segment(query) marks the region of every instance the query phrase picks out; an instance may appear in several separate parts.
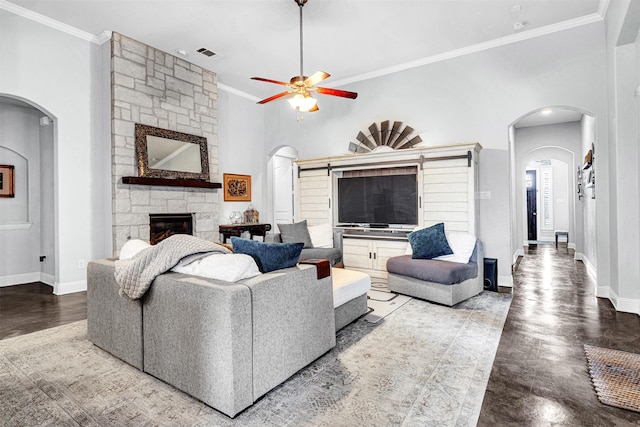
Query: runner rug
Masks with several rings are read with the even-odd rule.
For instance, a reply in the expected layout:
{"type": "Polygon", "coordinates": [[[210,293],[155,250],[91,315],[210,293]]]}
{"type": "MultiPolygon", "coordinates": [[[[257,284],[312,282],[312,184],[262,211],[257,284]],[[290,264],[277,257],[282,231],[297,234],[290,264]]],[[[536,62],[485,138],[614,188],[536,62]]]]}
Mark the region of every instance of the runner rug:
{"type": "Polygon", "coordinates": [[[476,426],[489,376],[512,295],[484,292],[452,308],[413,299],[374,325],[361,318],[338,332],[336,347],[271,391],[232,420],[197,400],[109,355],[87,340],[85,321],[0,341],[0,426],[75,426],[79,425],[110,426],[156,425],[161,426],[389,426],[476,426]]]}

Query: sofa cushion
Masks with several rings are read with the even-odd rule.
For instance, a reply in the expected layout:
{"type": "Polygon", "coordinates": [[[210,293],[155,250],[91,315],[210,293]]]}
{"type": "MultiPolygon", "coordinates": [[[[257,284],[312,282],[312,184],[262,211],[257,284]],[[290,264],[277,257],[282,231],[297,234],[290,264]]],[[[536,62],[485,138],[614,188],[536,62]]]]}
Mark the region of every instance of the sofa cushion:
{"type": "Polygon", "coordinates": [[[119,258],[121,260],[125,260],[133,258],[136,254],[145,249],[151,246],[149,243],[139,239],[130,239],[125,242],[120,251],[119,258]]]}
{"type": "Polygon", "coordinates": [[[408,255],[404,255],[390,258],[387,263],[387,272],[411,277],[428,282],[433,282],[448,285],[456,284],[477,276],[478,272],[478,264],[472,262],[465,264],[448,262],[439,260],[415,259],[408,255]]]}
{"type": "Polygon", "coordinates": [[[313,259],[328,259],[333,267],[334,266],[342,262],[342,251],[337,248],[312,248],[310,249],[303,249],[300,256],[300,260],[313,259]]]}
{"type": "Polygon", "coordinates": [[[333,228],[328,224],[319,224],[321,225],[308,226],[308,233],[309,233],[313,248],[334,248],[333,228]]]}
{"type": "Polygon", "coordinates": [[[303,248],[303,243],[267,243],[235,237],[231,237],[232,244],[234,253],[245,254],[249,255],[253,257],[261,273],[263,273],[295,266],[298,261],[301,252],[303,248]]]}
{"type": "Polygon", "coordinates": [[[304,248],[314,248],[309,233],[306,220],[302,221],[297,223],[289,224],[277,224],[280,231],[281,237],[283,243],[296,243],[300,242],[304,243],[304,248]]]}
{"type": "Polygon", "coordinates": [[[417,259],[431,259],[440,256],[454,254],[448,243],[444,230],[444,223],[439,223],[433,226],[412,232],[407,236],[412,248],[412,258],[417,259]]]}

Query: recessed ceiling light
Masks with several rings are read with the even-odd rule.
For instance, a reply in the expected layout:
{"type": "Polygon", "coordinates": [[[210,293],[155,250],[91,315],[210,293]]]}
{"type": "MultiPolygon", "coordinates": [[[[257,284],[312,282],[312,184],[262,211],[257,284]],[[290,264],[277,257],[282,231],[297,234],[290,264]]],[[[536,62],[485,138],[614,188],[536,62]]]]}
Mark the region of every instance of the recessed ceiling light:
{"type": "Polygon", "coordinates": [[[177,53],[182,56],[188,56],[188,51],[185,49],[183,49],[179,48],[181,49],[176,49],[176,53],[177,53]]]}
{"type": "Polygon", "coordinates": [[[548,115],[552,114],[553,110],[550,108],[546,108],[541,111],[541,113],[544,115],[548,115]]]}
{"type": "Polygon", "coordinates": [[[522,21],[518,21],[513,24],[513,30],[515,31],[519,31],[525,28],[526,24],[526,22],[522,21]]]}

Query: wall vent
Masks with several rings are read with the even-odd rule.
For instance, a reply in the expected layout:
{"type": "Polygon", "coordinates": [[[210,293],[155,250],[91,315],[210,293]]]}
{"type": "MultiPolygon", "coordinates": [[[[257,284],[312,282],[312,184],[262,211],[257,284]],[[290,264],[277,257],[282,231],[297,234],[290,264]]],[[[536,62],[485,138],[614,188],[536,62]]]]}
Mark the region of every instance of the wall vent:
{"type": "Polygon", "coordinates": [[[215,53],[203,47],[199,49],[197,49],[197,53],[198,52],[208,57],[213,57],[211,56],[217,55],[215,53]]]}

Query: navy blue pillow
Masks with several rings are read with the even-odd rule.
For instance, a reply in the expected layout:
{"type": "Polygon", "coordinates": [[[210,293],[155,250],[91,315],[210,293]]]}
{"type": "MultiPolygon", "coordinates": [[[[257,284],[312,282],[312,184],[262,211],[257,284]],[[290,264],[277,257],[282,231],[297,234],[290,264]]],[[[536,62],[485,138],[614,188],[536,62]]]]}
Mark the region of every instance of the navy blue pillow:
{"type": "Polygon", "coordinates": [[[246,254],[254,258],[259,270],[263,273],[295,266],[297,263],[304,245],[304,243],[265,243],[253,240],[231,237],[231,241],[234,253],[246,254]]]}
{"type": "Polygon", "coordinates": [[[430,259],[445,255],[451,255],[453,252],[448,243],[444,230],[444,223],[439,223],[433,226],[412,232],[407,236],[412,248],[412,259],[430,259]]]}

